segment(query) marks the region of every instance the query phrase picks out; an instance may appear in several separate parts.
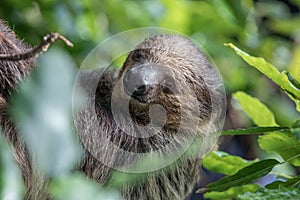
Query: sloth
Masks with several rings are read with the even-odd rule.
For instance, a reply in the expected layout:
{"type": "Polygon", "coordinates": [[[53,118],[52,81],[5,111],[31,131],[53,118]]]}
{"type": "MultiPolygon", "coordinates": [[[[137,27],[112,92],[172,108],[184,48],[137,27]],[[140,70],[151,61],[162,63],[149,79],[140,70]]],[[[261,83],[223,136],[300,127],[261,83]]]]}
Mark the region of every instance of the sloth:
{"type": "MultiPolygon", "coordinates": [[[[112,67],[81,72],[76,85],[84,94],[84,100],[79,110],[74,117],[75,126],[84,151],[78,170],[91,179],[103,185],[109,185],[117,178],[114,172],[121,170],[129,174],[134,173],[133,166],[138,165],[145,156],[155,159],[159,158],[159,162],[171,161],[144,172],[143,179],[132,185],[122,185],[121,192],[123,199],[137,200],[142,199],[184,199],[189,195],[200,176],[200,167],[201,157],[198,153],[191,155],[186,153],[186,149],[197,139],[202,139],[219,129],[219,121],[224,103],[224,98],[219,89],[222,85],[220,77],[205,56],[193,42],[183,36],[162,34],[150,36],[135,47],[129,54],[120,70],[112,67]]],[[[29,75],[35,64],[35,58],[16,61],[5,61],[0,59],[0,122],[3,134],[11,144],[16,162],[21,170],[27,190],[25,199],[51,199],[47,191],[48,180],[40,174],[36,168],[25,143],[15,124],[6,111],[9,106],[8,99],[12,93],[16,92],[17,84],[29,75]]],[[[15,54],[27,52],[30,48],[18,39],[13,32],[0,20],[0,54],[15,54]]]]}

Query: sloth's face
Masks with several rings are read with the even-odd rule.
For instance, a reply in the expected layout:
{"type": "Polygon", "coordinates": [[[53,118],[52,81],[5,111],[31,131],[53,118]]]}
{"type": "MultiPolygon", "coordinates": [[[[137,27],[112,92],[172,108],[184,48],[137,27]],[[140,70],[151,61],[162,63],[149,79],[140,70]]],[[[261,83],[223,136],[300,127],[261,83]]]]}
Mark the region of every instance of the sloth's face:
{"type": "MultiPolygon", "coordinates": [[[[163,109],[167,116],[166,123],[170,122],[170,118],[169,116],[177,117],[180,113],[180,106],[178,103],[177,95],[179,94],[179,90],[180,85],[177,80],[178,78],[171,66],[156,59],[157,52],[150,49],[141,49],[139,50],[133,50],[128,57],[121,71],[120,76],[125,94],[130,98],[129,110],[132,117],[138,124],[146,125],[150,123],[149,109],[154,105],[160,105],[163,109]],[[172,113],[171,109],[176,112],[176,114],[172,113]]],[[[159,116],[155,116],[155,118],[164,117],[156,113],[159,116]]]]}
{"type": "MultiPolygon", "coordinates": [[[[204,81],[200,77],[196,77],[197,73],[193,73],[194,67],[188,63],[179,55],[175,55],[174,53],[157,49],[139,49],[130,53],[120,73],[124,91],[130,98],[129,110],[132,117],[138,124],[147,125],[151,122],[149,111],[153,105],[159,105],[164,109],[165,115],[165,127],[175,129],[180,126],[182,117],[189,118],[200,118],[198,114],[193,114],[199,107],[198,105],[205,101],[209,102],[209,95],[206,86],[200,84],[204,81]]],[[[155,114],[154,112],[155,119],[160,118],[160,114],[155,114]]],[[[207,118],[207,112],[203,117],[207,118]]]]}
{"type": "Polygon", "coordinates": [[[158,103],[159,97],[169,94],[175,94],[177,91],[176,78],[171,68],[164,64],[159,62],[156,58],[154,50],[150,49],[139,49],[131,52],[126,61],[121,72],[122,74],[124,92],[129,96],[138,103],[145,104],[154,103],[158,103]]]}

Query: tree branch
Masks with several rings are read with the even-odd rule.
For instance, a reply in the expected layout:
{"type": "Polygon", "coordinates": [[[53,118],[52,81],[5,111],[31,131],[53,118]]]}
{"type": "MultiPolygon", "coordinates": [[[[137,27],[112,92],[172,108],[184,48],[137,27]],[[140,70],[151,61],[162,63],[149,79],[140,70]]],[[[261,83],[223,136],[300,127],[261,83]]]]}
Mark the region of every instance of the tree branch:
{"type": "Polygon", "coordinates": [[[27,52],[20,54],[12,54],[14,55],[8,54],[0,54],[0,60],[6,60],[15,61],[28,59],[36,56],[43,52],[46,52],[50,46],[52,44],[57,40],[59,39],[66,43],[67,46],[73,47],[73,44],[67,39],[63,36],[58,33],[51,33],[45,36],[44,36],[42,41],[38,46],[27,52]]]}

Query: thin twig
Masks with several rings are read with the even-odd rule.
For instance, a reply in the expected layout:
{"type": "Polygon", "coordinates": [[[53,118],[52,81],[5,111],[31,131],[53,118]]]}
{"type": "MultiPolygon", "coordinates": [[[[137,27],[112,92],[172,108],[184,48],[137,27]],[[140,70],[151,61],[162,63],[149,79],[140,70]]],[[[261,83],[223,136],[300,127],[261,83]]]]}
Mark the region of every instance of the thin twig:
{"type": "Polygon", "coordinates": [[[45,36],[44,36],[42,41],[38,46],[27,52],[19,54],[12,54],[14,55],[6,54],[0,54],[0,60],[6,60],[15,61],[28,59],[36,56],[43,52],[47,51],[51,44],[52,44],[57,40],[59,39],[66,43],[67,46],[73,47],[73,44],[67,39],[63,36],[58,33],[51,33],[45,36]]]}

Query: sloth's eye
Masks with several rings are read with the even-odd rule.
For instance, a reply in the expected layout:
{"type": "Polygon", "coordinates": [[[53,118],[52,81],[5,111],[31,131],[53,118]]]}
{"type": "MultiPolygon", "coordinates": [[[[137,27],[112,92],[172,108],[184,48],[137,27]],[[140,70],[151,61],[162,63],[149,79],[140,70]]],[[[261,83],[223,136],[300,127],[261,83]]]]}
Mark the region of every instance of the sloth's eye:
{"type": "Polygon", "coordinates": [[[141,61],[143,58],[143,54],[142,50],[135,50],[132,55],[132,59],[137,62],[141,61]]]}
{"type": "Polygon", "coordinates": [[[162,84],[161,84],[163,88],[163,90],[166,94],[167,93],[171,94],[176,93],[177,89],[176,91],[176,85],[174,81],[169,79],[164,79],[166,80],[163,80],[162,84]]]}

